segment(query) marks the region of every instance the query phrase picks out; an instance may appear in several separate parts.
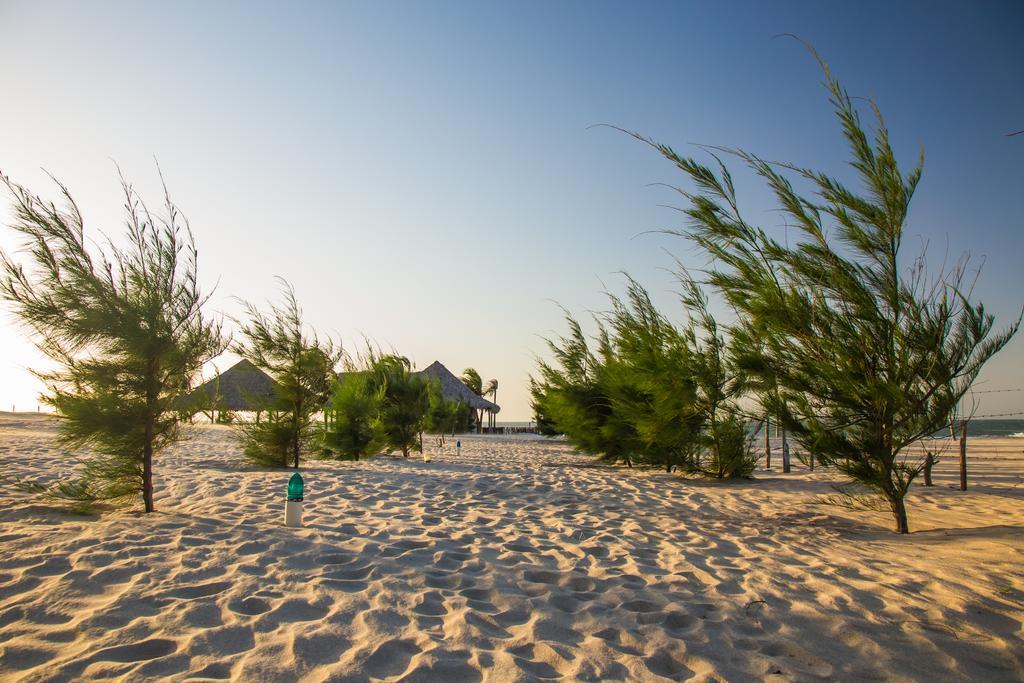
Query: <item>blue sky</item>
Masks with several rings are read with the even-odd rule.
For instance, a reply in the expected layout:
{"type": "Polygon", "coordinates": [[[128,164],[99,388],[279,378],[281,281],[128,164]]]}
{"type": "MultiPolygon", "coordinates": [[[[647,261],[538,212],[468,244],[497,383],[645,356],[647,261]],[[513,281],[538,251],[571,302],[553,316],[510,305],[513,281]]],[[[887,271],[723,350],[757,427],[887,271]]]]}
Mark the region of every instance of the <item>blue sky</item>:
{"type": "MultiPolygon", "coordinates": [[[[927,164],[907,230],[907,254],[927,242],[934,264],[968,251],[985,266],[975,293],[1005,324],[1016,318],[1023,302],[1024,136],[1006,137],[1024,126],[1024,52],[1017,33],[1024,16],[1021,3],[758,3],[166,3],[0,2],[0,170],[41,193],[52,194],[43,167],[67,184],[83,208],[89,230],[118,236],[122,222],[114,159],[147,197],[158,200],[154,156],[197,238],[202,282],[216,288],[210,311],[238,314],[237,296],[259,302],[277,296],[275,274],[292,281],[310,324],[354,349],[365,335],[410,357],[421,368],[438,358],[456,373],[469,365],[498,380],[503,419],[529,419],[526,380],[546,336],[565,330],[555,301],[580,314],[606,307],[602,289],[621,291],[620,269],[645,282],[665,309],[675,313],[669,252],[696,268],[704,262],[684,241],[644,231],[682,227],[671,192],[650,184],[683,179],[650,149],[597,123],[616,123],[697,155],[690,143],[728,144],[850,178],[844,149],[812,59],[797,43],[774,35],[794,32],[814,44],[853,94],[875,98],[885,114],[897,151],[909,166],[923,145],[927,164]]],[[[38,358],[8,313],[0,321],[0,403],[35,409],[38,387],[24,368],[39,366],[38,358]]],[[[985,388],[1024,388],[1024,340],[1018,339],[984,371],[985,388]]],[[[748,218],[782,234],[781,219],[761,185],[740,173],[738,187],[748,218]]],[[[982,412],[1024,411],[1024,393],[983,395],[982,412]]],[[[0,246],[15,246],[9,230],[1,230],[0,246]]]]}

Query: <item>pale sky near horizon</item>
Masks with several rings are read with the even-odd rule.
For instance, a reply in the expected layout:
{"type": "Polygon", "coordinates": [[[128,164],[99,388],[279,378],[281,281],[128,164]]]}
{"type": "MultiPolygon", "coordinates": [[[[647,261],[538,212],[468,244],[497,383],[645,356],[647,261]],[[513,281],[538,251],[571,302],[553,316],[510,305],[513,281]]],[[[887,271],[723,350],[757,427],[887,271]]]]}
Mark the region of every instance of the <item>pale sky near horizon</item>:
{"type": "MultiPolygon", "coordinates": [[[[682,200],[656,183],[684,183],[679,173],[651,149],[596,122],[622,125],[699,157],[691,143],[725,144],[850,178],[847,156],[813,61],[796,42],[772,36],[794,32],[815,45],[853,95],[875,98],[885,115],[900,161],[909,169],[923,145],[926,169],[911,211],[904,250],[911,256],[926,242],[935,267],[967,250],[984,268],[974,293],[1005,327],[1019,316],[1023,302],[1024,135],[1007,136],[1024,128],[1024,50],[1018,37],[1024,6],[1017,2],[460,3],[0,2],[0,171],[44,196],[57,197],[42,168],[66,183],[84,211],[87,233],[120,236],[123,222],[115,161],[153,205],[160,199],[155,156],[174,199],[190,220],[200,254],[200,279],[214,293],[210,312],[238,315],[237,296],[256,302],[278,299],[277,274],[292,282],[310,325],[353,350],[366,336],[411,358],[420,369],[438,359],[458,375],[468,365],[499,381],[500,420],[529,420],[527,380],[548,336],[566,331],[557,302],[579,315],[607,308],[602,289],[621,293],[623,269],[649,287],[664,310],[679,320],[669,269],[674,255],[696,269],[705,262],[685,241],[646,231],[684,227],[678,213],[664,207],[682,200]]],[[[35,409],[39,386],[26,370],[40,362],[7,309],[0,313],[0,409],[35,409]]],[[[981,389],[1024,389],[1024,340],[1021,334],[983,371],[981,389]]],[[[763,186],[736,167],[739,192],[749,219],[782,236],[784,227],[763,186]]],[[[979,413],[1024,412],[1024,392],[980,394],[979,413]]],[[[0,199],[0,247],[12,249],[9,196],[0,199]]]]}

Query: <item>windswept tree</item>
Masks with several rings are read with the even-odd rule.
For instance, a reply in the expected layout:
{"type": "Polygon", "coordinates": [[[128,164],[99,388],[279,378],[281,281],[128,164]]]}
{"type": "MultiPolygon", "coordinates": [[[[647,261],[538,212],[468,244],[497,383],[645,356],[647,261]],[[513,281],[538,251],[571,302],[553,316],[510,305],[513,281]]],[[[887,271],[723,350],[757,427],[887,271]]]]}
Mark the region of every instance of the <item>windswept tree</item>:
{"type": "Polygon", "coordinates": [[[924,460],[906,450],[910,444],[945,427],[986,361],[1006,345],[1018,328],[1020,320],[1002,333],[993,333],[994,318],[970,298],[971,283],[963,260],[950,270],[929,271],[924,253],[908,260],[901,252],[909,205],[922,174],[923,156],[907,174],[899,168],[881,112],[871,103],[875,123],[873,135],[864,126],[850,96],[819,57],[830,99],[850,152],[859,188],[818,171],[790,164],[773,163],[741,150],[727,150],[766,182],[795,232],[783,243],[742,216],[731,174],[717,156],[713,168],[640,136],[688,176],[696,190],[679,190],[690,202],[684,210],[692,226],[686,233],[715,260],[710,280],[741,317],[731,332],[741,366],[766,390],[761,397],[767,409],[810,452],[850,477],[858,495],[880,496],[891,511],[897,533],[909,533],[909,523],[904,498],[912,481],[924,468],[924,460]],[[814,191],[801,195],[791,178],[814,191]]]}
{"type": "Polygon", "coordinates": [[[313,416],[324,409],[330,396],[335,367],[340,360],[341,350],[330,340],[320,340],[315,332],[307,331],[302,320],[302,313],[291,285],[280,277],[285,303],[279,307],[271,304],[269,313],[263,314],[251,303],[243,302],[249,322],[240,324],[241,341],[233,345],[233,351],[264,371],[274,380],[276,387],[275,395],[266,406],[260,406],[267,412],[267,419],[254,423],[243,423],[238,426],[246,456],[258,464],[277,467],[287,467],[290,458],[292,467],[298,469],[301,454],[311,449],[318,435],[313,416]]]}
{"type": "MultiPolygon", "coordinates": [[[[470,367],[464,370],[460,379],[472,393],[478,396],[483,396],[484,388],[482,377],[475,369],[470,367]]],[[[474,414],[475,426],[476,431],[479,431],[482,426],[482,409],[477,409],[474,414]]]]}
{"type": "Polygon", "coordinates": [[[473,368],[465,368],[461,377],[461,381],[475,394],[479,396],[483,396],[483,381],[481,375],[473,368]]]}
{"type": "Polygon", "coordinates": [[[708,299],[699,284],[684,270],[680,272],[681,300],[689,316],[689,323],[683,333],[690,360],[690,376],[696,388],[696,399],[693,409],[701,424],[700,443],[694,458],[685,461],[685,467],[690,471],[717,478],[749,477],[755,469],[757,458],[753,451],[753,434],[748,434],[746,418],[740,408],[739,402],[746,393],[748,384],[746,375],[738,365],[733,351],[720,327],[708,308],[708,299]]]}
{"type": "Polygon", "coordinates": [[[425,416],[424,425],[425,430],[438,435],[440,445],[444,446],[446,434],[461,430],[468,429],[471,409],[464,401],[450,401],[445,398],[440,381],[436,380],[428,382],[427,393],[427,411],[425,416]]]}
{"type": "Polygon", "coordinates": [[[568,336],[547,340],[553,361],[538,360],[538,376],[531,379],[531,393],[536,412],[544,416],[558,433],[564,434],[568,442],[581,451],[595,455],[602,461],[610,464],[623,463],[630,466],[635,462],[642,447],[635,425],[620,412],[613,410],[612,392],[616,389],[608,366],[616,362],[606,328],[598,322],[598,353],[593,349],[577,320],[566,312],[565,318],[569,328],[568,336]]]}
{"type": "Polygon", "coordinates": [[[578,322],[569,315],[570,336],[549,342],[555,364],[539,362],[540,378],[530,380],[535,414],[545,422],[548,430],[565,434],[569,442],[581,450],[599,455],[603,461],[647,465],[718,478],[747,477],[753,472],[755,460],[745,423],[737,404],[745,386],[723,335],[719,330],[700,287],[684,271],[681,278],[681,302],[688,317],[684,326],[676,325],[657,309],[646,290],[628,275],[626,297],[610,296],[612,310],[597,317],[598,332],[592,344],[586,339],[578,322]]]}
{"type": "Polygon", "coordinates": [[[340,375],[335,383],[331,402],[332,418],[324,434],[325,445],[329,452],[343,459],[360,460],[379,452],[386,442],[380,419],[380,412],[384,396],[383,387],[377,384],[368,368],[352,362],[346,362],[345,372],[340,375]]]}
{"type": "MultiPolygon", "coordinates": [[[[496,398],[496,394],[498,387],[498,380],[492,379],[485,384],[480,374],[473,368],[466,368],[463,372],[461,379],[464,384],[476,395],[482,397],[488,394],[492,394],[492,403],[496,398]]],[[[482,427],[483,415],[483,409],[481,408],[475,412],[477,431],[482,427]]]]}
{"type": "Polygon", "coordinates": [[[154,511],[154,458],[165,447],[180,438],[181,404],[203,364],[224,351],[220,325],[202,314],[206,299],[197,282],[197,253],[188,224],[164,190],[164,215],[152,215],[133,187],[122,178],[127,223],[126,245],[87,246],[82,215],[66,187],[57,183],[66,205],[61,209],[0,174],[14,198],[14,230],[24,238],[28,268],[5,252],[0,257],[3,272],[0,293],[30,332],[41,352],[57,364],[57,370],[35,373],[47,386],[42,399],[60,416],[58,439],[64,447],[86,451],[79,480],[62,482],[43,492],[83,502],[130,500],[142,496],[146,513],[154,511]]]}
{"type": "Polygon", "coordinates": [[[379,416],[380,427],[387,445],[402,451],[404,457],[408,457],[410,450],[419,446],[419,433],[423,430],[429,404],[428,383],[424,378],[411,372],[411,364],[407,358],[395,355],[385,355],[376,359],[369,371],[373,384],[381,393],[379,416]]]}

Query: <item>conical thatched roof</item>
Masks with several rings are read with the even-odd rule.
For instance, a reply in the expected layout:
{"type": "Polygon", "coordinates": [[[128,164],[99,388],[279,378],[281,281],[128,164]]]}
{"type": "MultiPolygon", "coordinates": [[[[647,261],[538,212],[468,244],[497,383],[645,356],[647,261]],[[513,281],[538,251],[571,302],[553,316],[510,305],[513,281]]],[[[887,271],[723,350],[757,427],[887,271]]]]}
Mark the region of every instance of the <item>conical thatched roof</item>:
{"type": "Polygon", "coordinates": [[[487,410],[493,413],[497,413],[501,410],[498,405],[475,394],[456,376],[437,360],[425,369],[414,373],[429,379],[437,379],[441,384],[442,394],[446,400],[456,402],[461,400],[465,402],[472,408],[476,410],[487,410]]]}
{"type": "Polygon", "coordinates": [[[201,402],[203,392],[208,402],[213,402],[216,409],[239,411],[255,411],[264,409],[273,399],[276,392],[276,384],[272,378],[247,360],[243,359],[230,368],[194,390],[191,395],[201,402]]]}

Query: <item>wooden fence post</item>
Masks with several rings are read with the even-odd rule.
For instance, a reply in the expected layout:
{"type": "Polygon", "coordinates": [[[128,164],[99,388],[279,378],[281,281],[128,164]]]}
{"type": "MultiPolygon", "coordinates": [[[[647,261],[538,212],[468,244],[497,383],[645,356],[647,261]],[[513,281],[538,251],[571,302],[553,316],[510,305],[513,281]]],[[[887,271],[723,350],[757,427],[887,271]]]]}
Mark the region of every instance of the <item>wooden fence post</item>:
{"type": "Polygon", "coordinates": [[[782,449],[783,469],[783,473],[790,473],[791,469],[790,464],[790,452],[786,432],[784,428],[782,431],[782,449]]]}
{"type": "Polygon", "coordinates": [[[967,447],[967,420],[961,420],[960,427],[960,491],[967,491],[967,461],[966,457],[967,447]]]}

